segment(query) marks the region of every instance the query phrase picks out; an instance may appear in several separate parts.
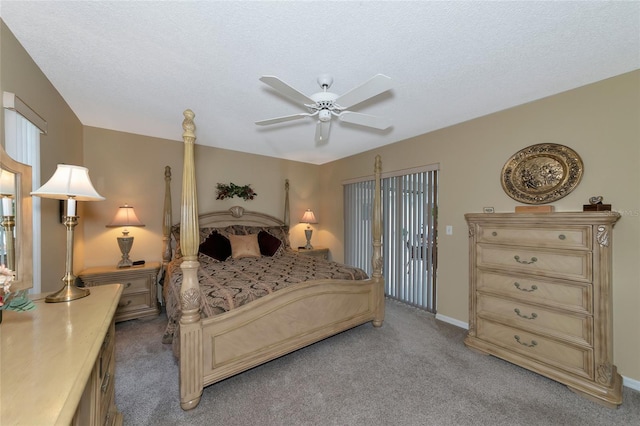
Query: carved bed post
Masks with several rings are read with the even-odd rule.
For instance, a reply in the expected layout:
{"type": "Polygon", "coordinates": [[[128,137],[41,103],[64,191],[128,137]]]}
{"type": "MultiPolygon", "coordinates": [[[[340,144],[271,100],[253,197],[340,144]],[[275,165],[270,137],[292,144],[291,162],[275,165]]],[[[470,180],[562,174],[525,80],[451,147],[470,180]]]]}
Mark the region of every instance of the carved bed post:
{"type": "Polygon", "coordinates": [[[290,216],[289,195],[289,181],[287,178],[285,181],[285,200],[284,215],[283,220],[284,224],[287,228],[288,229],[290,225],[290,216]]]}
{"type": "Polygon", "coordinates": [[[183,278],[180,295],[182,314],[180,321],[180,402],[183,410],[188,410],[196,407],[200,400],[203,388],[202,330],[200,324],[200,298],[198,278],[197,273],[199,265],[198,258],[199,236],[198,214],[194,158],[195,130],[194,118],[195,114],[190,110],[185,110],[183,123],[184,157],[183,182],[182,187],[180,244],[183,257],[183,261],[180,266],[183,273],[183,278]]]}
{"type": "MultiPolygon", "coordinates": [[[[163,221],[162,228],[163,232],[162,245],[162,260],[161,283],[164,284],[164,279],[167,275],[167,266],[171,259],[171,238],[172,216],[172,211],[171,190],[170,186],[171,178],[171,166],[165,166],[164,177],[165,175],[165,192],[163,214],[163,221]]],[[[163,284],[163,297],[164,295],[164,290],[165,286],[163,284]]]]}
{"type": "Polygon", "coordinates": [[[382,230],[381,179],[382,165],[380,155],[376,155],[374,167],[374,179],[375,183],[374,198],[372,217],[372,230],[373,244],[372,267],[373,271],[372,278],[374,280],[377,294],[376,300],[377,304],[375,317],[372,324],[377,327],[381,326],[384,319],[385,312],[384,297],[384,280],[382,274],[382,245],[381,240],[382,230]]]}

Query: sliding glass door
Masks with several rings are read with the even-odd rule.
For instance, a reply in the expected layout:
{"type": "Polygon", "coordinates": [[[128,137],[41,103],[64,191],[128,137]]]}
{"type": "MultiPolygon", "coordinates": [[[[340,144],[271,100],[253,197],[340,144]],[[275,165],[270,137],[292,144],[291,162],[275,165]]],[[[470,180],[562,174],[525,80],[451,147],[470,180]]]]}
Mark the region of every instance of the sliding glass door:
{"type": "MultiPolygon", "coordinates": [[[[432,312],[436,312],[437,227],[437,165],[385,175],[382,181],[383,221],[383,270],[386,288],[385,293],[389,297],[432,312]]],[[[345,263],[359,267],[371,274],[370,262],[372,251],[370,214],[374,188],[372,179],[358,182],[349,182],[344,184],[345,212],[345,263]]]]}

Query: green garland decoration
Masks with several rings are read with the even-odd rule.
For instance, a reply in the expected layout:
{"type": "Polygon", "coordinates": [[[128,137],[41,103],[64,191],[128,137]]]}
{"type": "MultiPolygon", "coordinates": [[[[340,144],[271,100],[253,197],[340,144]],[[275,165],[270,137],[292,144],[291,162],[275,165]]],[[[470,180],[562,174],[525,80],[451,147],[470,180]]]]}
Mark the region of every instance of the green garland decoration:
{"type": "Polygon", "coordinates": [[[240,186],[233,183],[226,184],[218,183],[216,187],[217,191],[217,195],[216,199],[223,200],[227,198],[231,198],[236,197],[242,198],[246,201],[249,200],[253,200],[258,194],[248,185],[240,186]]]}

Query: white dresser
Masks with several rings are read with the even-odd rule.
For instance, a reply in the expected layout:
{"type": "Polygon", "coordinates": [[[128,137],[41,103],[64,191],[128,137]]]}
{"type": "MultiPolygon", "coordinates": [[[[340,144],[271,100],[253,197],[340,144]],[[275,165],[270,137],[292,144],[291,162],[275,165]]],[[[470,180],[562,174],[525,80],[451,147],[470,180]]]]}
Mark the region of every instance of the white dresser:
{"type": "Polygon", "coordinates": [[[563,383],[575,392],[604,405],[615,407],[622,403],[622,381],[613,362],[611,253],[612,249],[612,229],[619,216],[616,212],[534,213],[465,214],[469,227],[470,294],[469,331],[464,343],[469,347],[498,357],[563,383]]]}

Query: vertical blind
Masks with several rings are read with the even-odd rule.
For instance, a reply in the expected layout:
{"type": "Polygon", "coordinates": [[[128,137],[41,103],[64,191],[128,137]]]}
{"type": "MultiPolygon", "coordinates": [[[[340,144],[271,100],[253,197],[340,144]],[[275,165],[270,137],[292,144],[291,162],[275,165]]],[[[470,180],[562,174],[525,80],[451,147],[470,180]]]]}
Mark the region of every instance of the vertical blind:
{"type": "MultiPolygon", "coordinates": [[[[437,165],[387,175],[382,180],[383,236],[383,273],[385,280],[385,294],[389,297],[432,312],[436,310],[437,229],[437,165]]],[[[372,250],[371,233],[371,219],[370,215],[374,188],[374,180],[365,180],[357,182],[344,183],[345,229],[345,263],[362,268],[370,275],[372,250]]]]}
{"type": "MultiPolygon", "coordinates": [[[[32,166],[32,189],[35,190],[40,187],[40,134],[47,132],[47,123],[21,100],[12,93],[3,92],[3,100],[5,124],[5,150],[14,160],[32,166]]],[[[41,199],[33,196],[32,201],[33,233],[33,284],[32,293],[41,293],[41,199]]]]}

